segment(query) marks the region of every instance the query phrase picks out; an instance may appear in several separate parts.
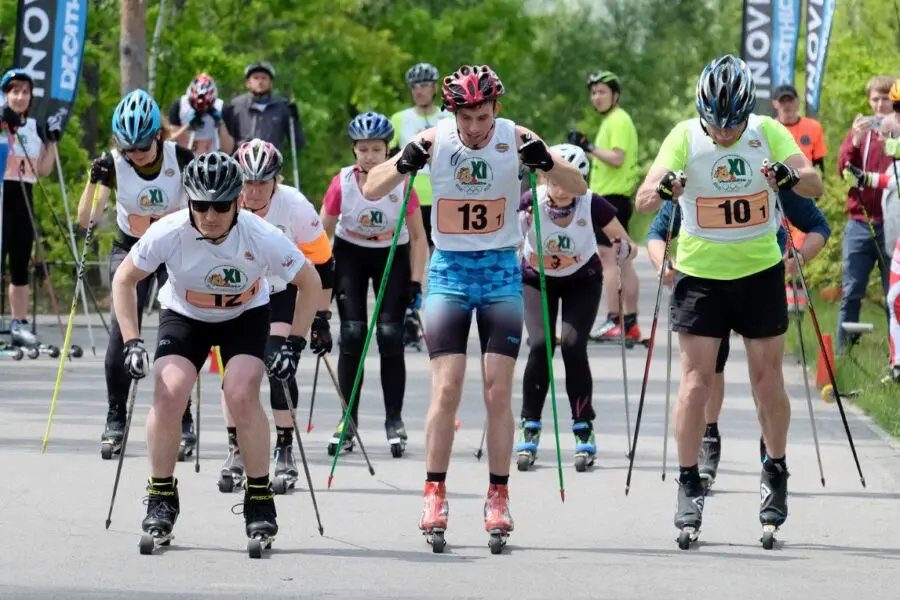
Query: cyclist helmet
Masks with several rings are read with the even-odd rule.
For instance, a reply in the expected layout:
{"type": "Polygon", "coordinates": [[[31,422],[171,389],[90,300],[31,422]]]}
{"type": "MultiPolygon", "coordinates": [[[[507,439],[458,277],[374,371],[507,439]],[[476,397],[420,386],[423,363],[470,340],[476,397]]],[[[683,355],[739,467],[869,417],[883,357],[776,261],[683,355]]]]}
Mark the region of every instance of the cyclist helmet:
{"type": "Polygon", "coordinates": [[[33,93],[34,85],[33,77],[23,69],[16,68],[8,71],[0,78],[0,90],[5,93],[9,90],[11,83],[15,81],[23,81],[29,84],[29,85],[33,93]]]}
{"type": "Polygon", "coordinates": [[[228,203],[236,201],[241,192],[243,181],[241,165],[234,159],[222,152],[212,152],[198,155],[185,167],[183,175],[183,184],[189,199],[193,201],[220,203],[228,203]]]}
{"type": "Polygon", "coordinates": [[[448,76],[444,78],[442,90],[443,108],[450,112],[456,112],[461,108],[474,107],[489,101],[499,99],[504,93],[503,84],[495,72],[487,65],[470,66],[464,65],[448,76]]]}
{"type": "Polygon", "coordinates": [[[436,83],[440,77],[437,68],[431,64],[422,62],[415,65],[407,71],[405,77],[407,86],[411,87],[420,83],[436,83]]]}
{"type": "Polygon", "coordinates": [[[144,89],[137,89],[124,96],[115,109],[112,120],[112,130],[115,143],[121,150],[144,149],[149,148],[161,126],[161,117],[158,105],[154,99],[144,89]]]}
{"type": "Polygon", "coordinates": [[[567,161],[571,163],[577,167],[586,180],[589,175],[590,165],[587,156],[582,148],[568,143],[553,145],[550,149],[555,151],[567,161]]]}
{"type": "Polygon", "coordinates": [[[236,156],[242,170],[244,181],[267,181],[273,179],[282,171],[283,159],[282,155],[274,145],[261,139],[254,139],[240,145],[237,151],[236,156]]]}
{"type": "Polygon", "coordinates": [[[388,142],[393,138],[394,130],[392,123],[385,115],[373,112],[366,112],[358,115],[351,121],[348,127],[348,132],[350,137],[354,142],[364,140],[382,140],[388,142]]]}
{"type": "Polygon", "coordinates": [[[731,55],[726,55],[710,62],[704,69],[697,83],[696,90],[696,108],[702,121],[711,126],[719,128],[736,127],[745,121],[755,108],[756,102],[755,86],[750,69],[744,61],[731,55]]]}
{"type": "Polygon", "coordinates": [[[217,87],[213,78],[206,73],[201,73],[194,78],[188,87],[186,94],[190,105],[196,110],[205,111],[212,107],[218,98],[217,87]]]}
{"type": "Polygon", "coordinates": [[[589,89],[594,85],[599,83],[603,83],[610,87],[611,91],[614,93],[620,93],[621,91],[620,82],[618,76],[614,73],[610,71],[597,71],[589,74],[586,80],[586,84],[589,89]]]}

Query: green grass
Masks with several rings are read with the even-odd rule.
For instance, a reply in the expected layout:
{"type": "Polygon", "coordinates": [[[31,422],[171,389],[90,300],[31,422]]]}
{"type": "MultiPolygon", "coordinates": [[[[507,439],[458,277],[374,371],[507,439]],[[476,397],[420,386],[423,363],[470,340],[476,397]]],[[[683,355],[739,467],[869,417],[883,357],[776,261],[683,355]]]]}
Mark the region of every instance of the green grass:
{"type": "MultiPolygon", "coordinates": [[[[860,321],[874,324],[874,331],[863,335],[857,345],[837,357],[837,384],[842,393],[858,390],[860,395],[852,399],[841,399],[845,402],[852,402],[870,416],[884,429],[893,436],[900,438],[900,385],[881,383],[882,378],[888,374],[889,348],[887,325],[884,310],[873,303],[864,301],[860,321]]],[[[831,335],[834,347],[839,302],[826,302],[814,291],[813,300],[817,318],[823,335],[831,335]]],[[[810,386],[815,384],[819,345],[809,312],[804,317],[802,329],[806,358],[810,368],[810,386]]],[[[795,319],[792,315],[791,324],[786,341],[787,351],[796,356],[800,357],[799,344],[795,319]]]]}

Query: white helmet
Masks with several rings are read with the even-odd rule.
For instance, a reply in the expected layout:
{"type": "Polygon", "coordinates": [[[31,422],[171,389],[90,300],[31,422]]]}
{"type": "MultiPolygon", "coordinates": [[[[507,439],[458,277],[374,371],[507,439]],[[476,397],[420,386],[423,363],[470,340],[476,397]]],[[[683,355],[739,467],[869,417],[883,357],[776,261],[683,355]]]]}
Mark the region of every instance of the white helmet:
{"type": "Polygon", "coordinates": [[[580,147],[567,143],[563,143],[552,146],[551,148],[569,162],[576,166],[585,178],[588,179],[590,166],[586,153],[580,147]]]}

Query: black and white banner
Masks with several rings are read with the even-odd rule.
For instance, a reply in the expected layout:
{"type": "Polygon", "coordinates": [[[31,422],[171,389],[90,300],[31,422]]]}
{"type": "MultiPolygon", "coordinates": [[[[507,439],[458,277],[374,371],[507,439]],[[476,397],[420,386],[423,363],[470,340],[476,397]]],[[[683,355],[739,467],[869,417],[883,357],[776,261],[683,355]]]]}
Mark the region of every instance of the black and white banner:
{"type": "Polygon", "coordinates": [[[79,82],[87,22],[88,4],[87,0],[19,0],[14,61],[14,67],[24,69],[34,80],[34,95],[29,115],[35,119],[40,127],[44,126],[50,118],[61,119],[63,130],[69,118],[75,100],[79,82]]]}
{"type": "Polygon", "coordinates": [[[820,106],[820,95],[832,25],[837,0],[807,0],[806,81],[806,90],[805,95],[807,116],[814,116],[818,113],[820,106]]]}
{"type": "Polygon", "coordinates": [[[741,47],[741,57],[751,69],[757,90],[757,112],[761,114],[773,114],[774,110],[771,103],[773,92],[780,85],[794,85],[795,59],[799,34],[802,0],[744,0],[743,8],[741,47]]]}

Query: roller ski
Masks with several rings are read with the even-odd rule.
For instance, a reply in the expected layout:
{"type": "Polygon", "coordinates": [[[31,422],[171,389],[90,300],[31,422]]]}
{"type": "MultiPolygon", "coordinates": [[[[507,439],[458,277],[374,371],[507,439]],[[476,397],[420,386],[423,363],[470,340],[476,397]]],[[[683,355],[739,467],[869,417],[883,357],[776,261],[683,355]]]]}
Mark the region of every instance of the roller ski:
{"type": "Polygon", "coordinates": [[[431,545],[433,553],[443,553],[446,544],[445,535],[448,523],[449,511],[449,504],[446,498],[446,483],[440,482],[426,481],[424,491],[424,504],[419,526],[426,538],[427,543],[431,545]]]}
{"type": "MultiPolygon", "coordinates": [[[[621,328],[618,321],[618,316],[610,315],[606,321],[589,333],[589,341],[600,344],[609,344],[621,346],[622,342],[622,337],[621,328]]],[[[632,349],[636,346],[642,346],[649,349],[649,338],[642,338],[640,329],[636,323],[626,328],[625,339],[625,345],[626,349],[632,349]]]]}
{"type": "Polygon", "coordinates": [[[702,441],[700,454],[698,462],[700,477],[706,493],[708,493],[715,482],[718,466],[720,461],[721,445],[721,440],[720,436],[711,436],[705,435],[702,441]]]}
{"type": "Polygon", "coordinates": [[[41,354],[40,348],[42,344],[37,336],[31,331],[30,326],[27,320],[12,320],[10,324],[10,345],[21,349],[25,356],[33,360],[38,358],[41,354]]]}
{"type": "Polygon", "coordinates": [[[196,435],[194,431],[193,420],[182,422],[182,435],[177,458],[177,462],[184,462],[188,457],[192,456],[196,446],[196,435]]]}
{"type": "Polygon", "coordinates": [[[705,491],[701,479],[696,475],[682,476],[678,482],[677,503],[677,508],[674,520],[675,527],[680,530],[677,540],[679,548],[683,550],[689,549],[692,543],[696,542],[699,537],[705,500],[705,491]]]}
{"type": "Polygon", "coordinates": [[[403,421],[399,419],[394,420],[386,420],[385,425],[386,436],[390,447],[391,454],[393,458],[401,458],[405,452],[408,436],[403,421]]]}
{"type": "Polygon", "coordinates": [[[232,493],[235,489],[239,489],[243,485],[245,477],[245,473],[243,461],[239,448],[236,444],[229,443],[229,454],[222,466],[220,472],[220,477],[218,481],[218,488],[221,493],[232,493]]]}
{"type": "Polygon", "coordinates": [[[293,490],[299,477],[299,473],[294,458],[292,450],[292,444],[286,445],[276,445],[274,450],[273,459],[274,466],[273,470],[272,487],[275,493],[281,495],[286,494],[289,490],[293,490]]]}
{"type": "Polygon", "coordinates": [[[514,523],[510,514],[508,486],[490,484],[484,507],[484,528],[490,535],[488,544],[492,555],[501,554],[507,543],[509,535],[514,530],[514,523]]]}
{"type": "Polygon", "coordinates": [[[574,465],[576,472],[585,472],[588,468],[593,467],[596,453],[597,452],[593,428],[591,422],[577,422],[573,424],[573,431],[576,445],[574,459],[574,465]]]}
{"type": "Polygon", "coordinates": [[[151,555],[157,548],[169,546],[174,537],[172,532],[180,510],[180,506],[177,488],[177,482],[173,478],[172,482],[162,484],[149,482],[147,489],[149,496],[147,500],[147,514],[142,523],[142,528],[144,532],[139,541],[140,555],[151,555]]]}
{"type": "Polygon", "coordinates": [[[5,358],[11,358],[12,360],[19,361],[24,358],[25,354],[22,348],[13,346],[4,342],[0,343],[0,359],[5,358]]]}
{"type": "Polygon", "coordinates": [[[787,481],[789,474],[783,464],[771,463],[774,470],[767,470],[765,464],[762,470],[760,480],[760,495],[761,499],[759,517],[762,528],[762,535],[760,539],[763,548],[767,550],[773,549],[776,541],[775,535],[786,519],[788,514],[787,501],[787,481]]]}
{"type": "Polygon", "coordinates": [[[418,322],[415,315],[411,309],[407,309],[405,314],[403,328],[403,339],[404,347],[414,347],[418,352],[422,352],[422,337],[418,322]]]}
{"type": "Polygon", "coordinates": [[[542,426],[541,421],[529,420],[523,420],[520,426],[519,441],[515,448],[517,455],[517,469],[520,471],[527,471],[536,461],[537,454],[542,426]]]}
{"type": "Polygon", "coordinates": [[[278,531],[276,520],[277,515],[274,500],[275,494],[270,484],[262,485],[248,485],[245,492],[243,506],[246,534],[249,539],[247,549],[250,558],[258,559],[262,557],[263,552],[271,550],[272,544],[278,531]]]}
{"type": "Polygon", "coordinates": [[[105,430],[101,437],[101,458],[104,460],[110,460],[121,452],[121,448],[124,436],[125,422],[123,421],[112,420],[107,422],[105,430]]]}
{"type": "MultiPolygon", "coordinates": [[[[337,452],[344,425],[343,419],[338,425],[328,444],[327,449],[328,456],[334,457],[337,452]]],[[[352,452],[355,446],[353,432],[351,431],[346,434],[340,449],[341,453],[345,453],[352,452]]]]}

